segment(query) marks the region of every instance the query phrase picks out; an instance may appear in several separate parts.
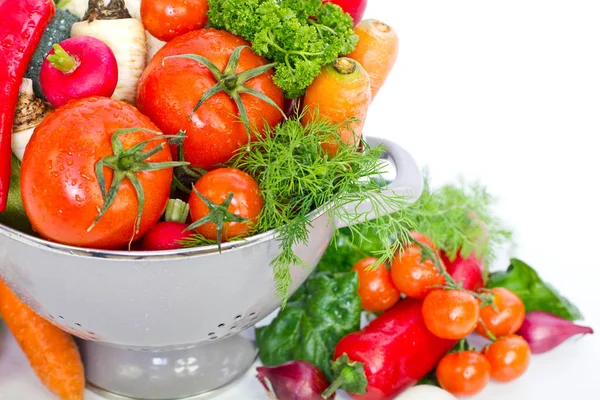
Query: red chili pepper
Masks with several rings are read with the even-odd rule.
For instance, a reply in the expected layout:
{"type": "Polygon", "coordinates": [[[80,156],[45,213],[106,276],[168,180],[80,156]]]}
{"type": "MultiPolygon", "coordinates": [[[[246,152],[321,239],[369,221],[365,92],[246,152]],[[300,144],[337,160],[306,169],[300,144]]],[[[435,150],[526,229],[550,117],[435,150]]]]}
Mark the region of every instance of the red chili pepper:
{"type": "MultiPolygon", "coordinates": [[[[404,390],[418,382],[434,369],[439,360],[456,345],[458,341],[442,339],[432,334],[425,325],[422,314],[422,300],[407,299],[401,301],[395,306],[373,321],[361,331],[349,334],[339,341],[334,352],[333,370],[337,376],[324,396],[331,390],[341,388],[347,391],[354,400],[391,400],[404,390]]],[[[473,290],[467,283],[465,289],[473,290]]]]}
{"type": "Polygon", "coordinates": [[[46,27],[55,14],[56,8],[53,0],[0,0],[0,15],[5,16],[0,27],[0,88],[0,212],[5,211],[9,189],[11,172],[11,139],[14,116],[21,83],[28,65],[40,41],[46,27]]]}

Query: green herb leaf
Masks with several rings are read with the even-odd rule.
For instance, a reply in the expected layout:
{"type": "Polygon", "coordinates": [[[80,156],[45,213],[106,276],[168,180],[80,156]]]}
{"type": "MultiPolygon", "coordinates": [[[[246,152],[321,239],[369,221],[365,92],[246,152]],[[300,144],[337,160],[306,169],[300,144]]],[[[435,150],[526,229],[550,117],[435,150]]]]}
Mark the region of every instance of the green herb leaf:
{"type": "Polygon", "coordinates": [[[303,95],[305,90],[320,73],[321,67],[332,62],[339,56],[350,53],[356,46],[359,37],[354,33],[352,17],[335,4],[329,3],[323,4],[321,0],[209,0],[209,24],[216,28],[225,29],[250,41],[255,52],[271,61],[276,62],[274,82],[283,89],[286,97],[291,99],[303,95]]]}
{"type": "Polygon", "coordinates": [[[361,301],[357,294],[358,286],[358,275],[354,272],[339,274],[314,274],[289,301],[287,305],[269,326],[257,328],[256,335],[260,358],[262,363],[269,366],[279,365],[292,360],[304,360],[315,364],[330,380],[332,376],[331,361],[335,346],[342,337],[360,328],[361,301]]]}
{"type": "Polygon", "coordinates": [[[474,253],[482,260],[486,269],[484,273],[484,279],[488,277],[487,269],[494,260],[497,248],[511,239],[512,233],[504,227],[501,221],[494,212],[495,199],[489,194],[484,186],[478,183],[467,184],[464,180],[460,179],[457,183],[445,185],[435,190],[431,188],[427,172],[425,172],[425,188],[422,197],[407,210],[407,217],[415,222],[417,230],[428,237],[453,261],[459,253],[464,259],[474,253]]]}
{"type": "Polygon", "coordinates": [[[492,274],[487,285],[489,288],[498,287],[506,288],[514,292],[523,300],[527,312],[532,311],[544,311],[565,319],[572,321],[583,319],[582,315],[577,307],[564,297],[559,294],[553,287],[542,281],[537,272],[523,261],[513,258],[507,271],[503,272],[496,272],[492,274]]]}
{"type": "Polygon", "coordinates": [[[303,113],[296,119],[289,119],[281,124],[264,132],[253,131],[256,139],[243,147],[230,162],[230,166],[247,172],[257,181],[264,199],[264,205],[255,227],[255,232],[264,232],[276,228],[281,252],[272,262],[277,292],[285,303],[291,283],[290,265],[307,265],[293,252],[296,246],[307,243],[311,224],[311,212],[322,209],[332,224],[336,218],[351,226],[349,230],[357,241],[362,238],[367,242],[366,233],[376,236],[381,244],[394,238],[390,245],[379,247],[371,256],[378,258],[380,262],[390,262],[403,242],[405,243],[413,224],[405,217],[406,198],[399,195],[389,195],[385,193],[386,188],[377,181],[386,171],[387,166],[380,158],[384,150],[383,146],[371,147],[360,138],[360,146],[350,145],[342,141],[338,132],[352,120],[333,125],[325,118],[320,118],[316,111],[314,121],[304,124],[300,122],[303,113]],[[354,205],[363,205],[367,203],[371,204],[373,214],[380,217],[359,226],[352,225],[363,220],[363,215],[352,212],[354,205]],[[338,150],[335,155],[329,156],[322,150],[321,143],[324,138],[334,140],[338,150]]]}

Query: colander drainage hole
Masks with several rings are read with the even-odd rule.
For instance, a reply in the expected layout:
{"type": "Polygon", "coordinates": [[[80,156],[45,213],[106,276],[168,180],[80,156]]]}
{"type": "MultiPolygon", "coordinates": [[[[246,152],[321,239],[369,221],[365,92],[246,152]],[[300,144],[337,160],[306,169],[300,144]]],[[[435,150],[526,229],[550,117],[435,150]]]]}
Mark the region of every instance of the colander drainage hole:
{"type": "Polygon", "coordinates": [[[224,325],[226,324],[222,323],[217,326],[220,328],[222,328],[226,326],[224,325]]]}
{"type": "Polygon", "coordinates": [[[252,312],[251,314],[250,312],[250,317],[252,317],[256,316],[256,312],[252,312]]]}
{"type": "Polygon", "coordinates": [[[237,315],[235,318],[235,320],[240,320],[242,317],[242,315],[237,315]]]}
{"type": "Polygon", "coordinates": [[[81,327],[83,326],[79,323],[75,323],[76,326],[81,327]]]}
{"type": "Polygon", "coordinates": [[[237,329],[237,327],[238,326],[234,325],[229,329],[232,330],[237,329]]]}
{"type": "Polygon", "coordinates": [[[58,315],[59,319],[64,320],[64,317],[60,315],[59,316],[58,315]]]}

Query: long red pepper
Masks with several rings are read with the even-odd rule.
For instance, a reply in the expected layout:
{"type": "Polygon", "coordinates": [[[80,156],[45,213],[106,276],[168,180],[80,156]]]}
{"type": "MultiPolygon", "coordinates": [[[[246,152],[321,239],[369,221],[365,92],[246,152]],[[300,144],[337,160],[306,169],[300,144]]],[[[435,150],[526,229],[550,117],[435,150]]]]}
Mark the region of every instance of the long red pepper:
{"type": "Polygon", "coordinates": [[[28,65],[40,41],[46,27],[55,14],[56,8],[53,0],[0,0],[0,15],[3,16],[0,26],[0,179],[0,213],[5,211],[9,191],[11,171],[11,138],[14,116],[21,83],[28,65]]]}
{"type": "MultiPolygon", "coordinates": [[[[423,378],[434,368],[441,358],[456,345],[457,341],[442,339],[432,334],[426,327],[422,314],[422,300],[407,299],[401,301],[395,306],[374,320],[361,331],[349,334],[340,340],[335,348],[333,369],[337,377],[332,384],[331,389],[344,388],[354,400],[391,400],[404,390],[413,385],[423,378]]],[[[463,287],[468,290],[476,290],[481,280],[481,270],[477,268],[473,269],[466,263],[457,263],[451,276],[455,279],[463,280],[463,287]],[[478,279],[469,275],[480,275],[478,279]]]]}

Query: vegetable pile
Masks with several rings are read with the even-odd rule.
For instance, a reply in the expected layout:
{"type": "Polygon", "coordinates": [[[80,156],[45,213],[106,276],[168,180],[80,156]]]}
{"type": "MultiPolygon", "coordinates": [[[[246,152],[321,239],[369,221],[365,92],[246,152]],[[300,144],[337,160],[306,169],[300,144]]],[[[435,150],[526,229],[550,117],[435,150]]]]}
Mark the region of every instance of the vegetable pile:
{"type": "MultiPolygon", "coordinates": [[[[378,263],[375,255],[389,246],[390,241],[384,241],[367,226],[358,238],[347,228],[338,230],[315,271],[270,324],[257,328],[256,333],[261,363],[269,367],[269,378],[273,387],[284,386],[289,394],[294,388],[311,392],[310,399],[327,398],[342,388],[354,399],[385,400],[400,399],[427,398],[439,395],[431,385],[443,388],[450,398],[472,396],[481,392],[491,380],[506,383],[520,378],[528,369],[532,355],[548,352],[575,335],[593,334],[593,329],[572,322],[583,318],[578,309],[538,276],[535,270],[521,260],[511,259],[508,269],[489,273],[487,267],[495,262],[498,249],[511,241],[512,235],[492,212],[493,200],[481,185],[461,182],[433,190],[428,184],[422,197],[407,209],[417,228],[390,263],[378,263]],[[322,373],[331,385],[325,391],[321,380],[306,381],[310,365],[314,377],[322,373]],[[281,365],[286,366],[285,378],[278,374],[281,365]],[[300,362],[297,373],[289,366],[300,362]],[[368,319],[361,326],[361,317],[368,319]]],[[[291,396],[280,396],[281,400],[295,399],[291,396]]]]}
{"type": "MultiPolygon", "coordinates": [[[[212,245],[221,252],[223,244],[269,231],[275,232],[281,253],[272,262],[274,285],[284,307],[273,323],[256,331],[263,364],[258,377],[270,395],[279,398],[333,398],[340,387],[359,399],[390,399],[434,372],[440,386],[459,396],[479,392],[490,378],[505,382],[516,379],[526,370],[530,354],[554,349],[563,339],[592,330],[569,322],[581,318],[580,312],[521,261],[513,260],[507,272],[488,274],[496,248],[511,236],[490,211],[491,198],[481,186],[455,185],[435,191],[428,187],[419,201],[411,206],[402,195],[389,194],[385,180],[384,146],[369,147],[362,131],[371,106],[395,64],[398,54],[398,38],[393,28],[378,20],[362,20],[366,0],[67,0],[52,3],[45,0],[0,1],[0,14],[12,16],[0,27],[3,68],[0,75],[0,223],[59,244],[104,250],[164,251],[212,245]],[[314,274],[290,297],[290,266],[306,264],[294,251],[308,241],[312,215],[318,210],[350,227],[338,231],[314,274]],[[373,204],[374,219],[357,225],[360,216],[347,210],[350,205],[373,204]],[[474,332],[491,340],[482,353],[474,351],[464,339],[474,332]],[[373,321],[361,330],[361,313],[366,312],[373,321]],[[465,377],[465,368],[479,371],[473,378],[465,377]]],[[[43,383],[61,399],[82,399],[85,373],[71,335],[38,316],[0,281],[0,312],[43,383]]]]}

